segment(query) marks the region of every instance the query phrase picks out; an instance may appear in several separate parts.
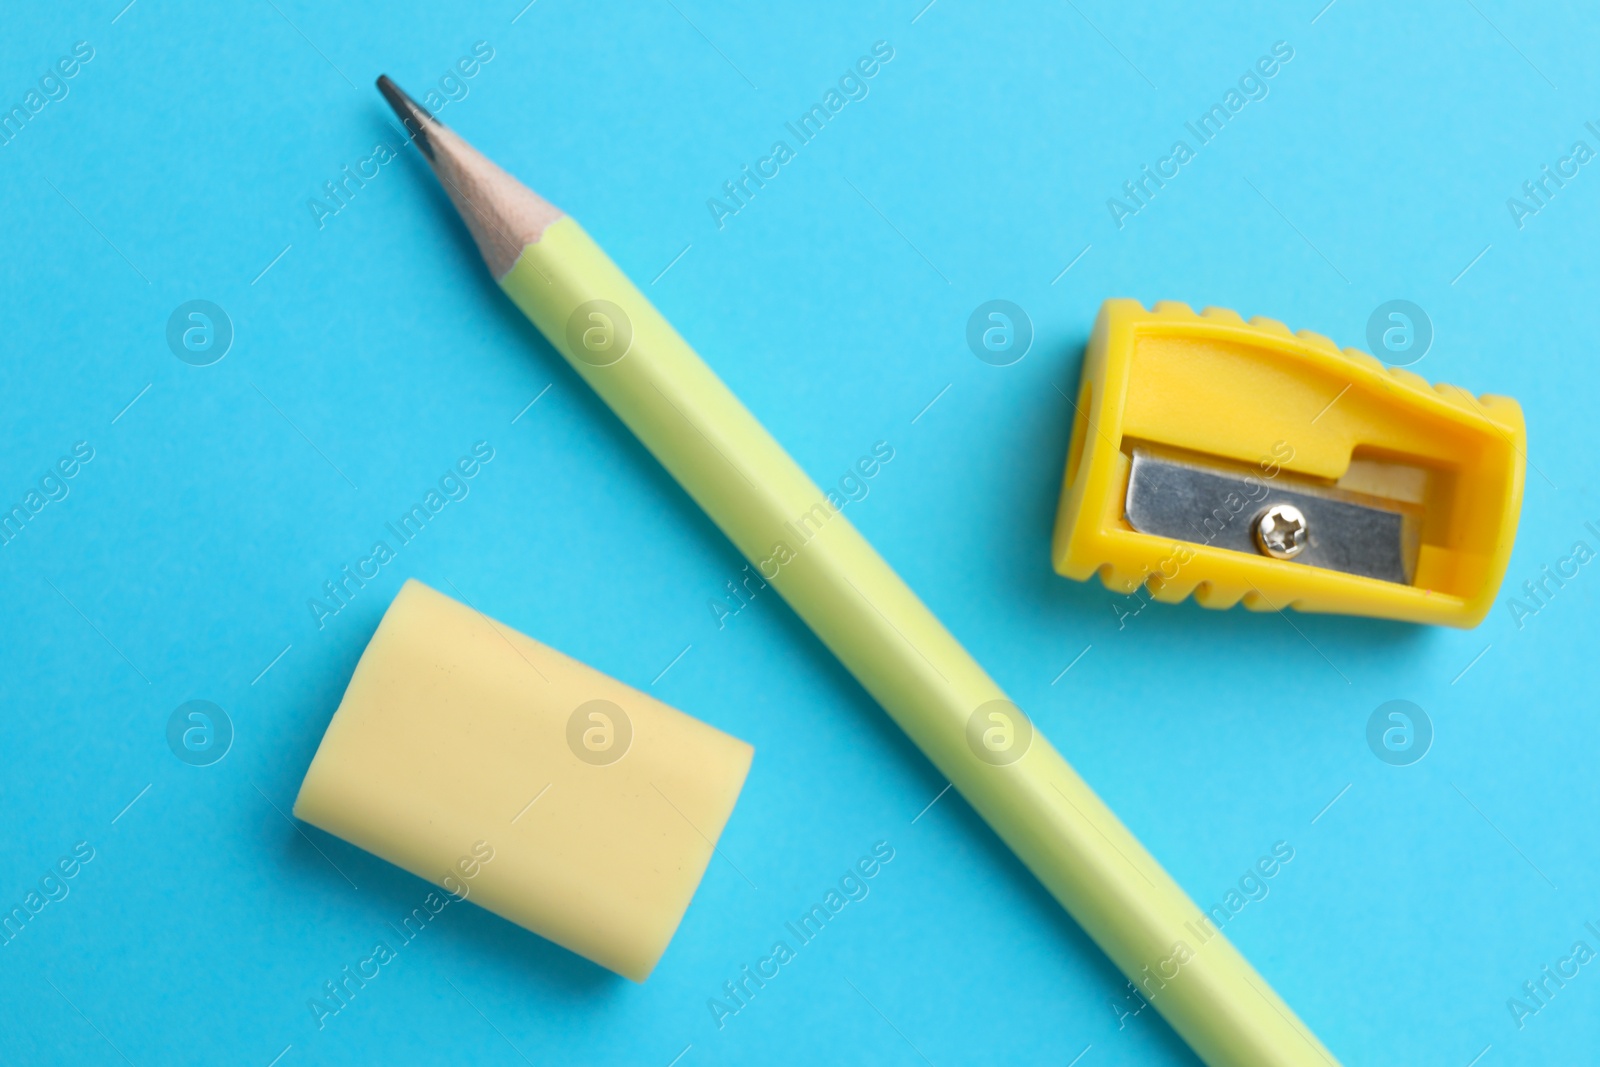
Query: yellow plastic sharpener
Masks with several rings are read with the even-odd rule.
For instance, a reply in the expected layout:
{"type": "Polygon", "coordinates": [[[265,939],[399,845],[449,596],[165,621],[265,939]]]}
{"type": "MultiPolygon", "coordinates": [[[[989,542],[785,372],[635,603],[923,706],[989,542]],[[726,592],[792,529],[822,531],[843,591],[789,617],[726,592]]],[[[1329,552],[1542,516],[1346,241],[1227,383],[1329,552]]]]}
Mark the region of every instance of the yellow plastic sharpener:
{"type": "Polygon", "coordinates": [[[1292,332],[1280,322],[1209,307],[1197,315],[1183,303],[1159,302],[1151,312],[1131,298],[1103,303],[1085,357],[1052,552],[1057,572],[1080,581],[1098,573],[1108,589],[1132,595],[1143,585],[1153,599],[1175,603],[1191,595],[1203,606],[1350,614],[1461,627],[1476,626],[1488,612],[1508,565],[1523,494],[1526,448],[1524,415],[1516,401],[1426,380],[1310,331],[1292,332]]]}

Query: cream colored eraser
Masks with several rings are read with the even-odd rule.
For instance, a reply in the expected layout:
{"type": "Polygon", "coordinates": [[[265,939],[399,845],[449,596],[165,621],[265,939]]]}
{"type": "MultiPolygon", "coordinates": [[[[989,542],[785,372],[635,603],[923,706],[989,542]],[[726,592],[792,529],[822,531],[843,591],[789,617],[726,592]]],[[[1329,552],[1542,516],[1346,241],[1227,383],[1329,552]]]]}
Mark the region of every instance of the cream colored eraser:
{"type": "Polygon", "coordinates": [[[405,582],[364,652],[302,784],[294,815],[637,982],[651,974],[686,910],[744,782],[753,753],[751,746],[493,620],[413,579],[405,582]]]}

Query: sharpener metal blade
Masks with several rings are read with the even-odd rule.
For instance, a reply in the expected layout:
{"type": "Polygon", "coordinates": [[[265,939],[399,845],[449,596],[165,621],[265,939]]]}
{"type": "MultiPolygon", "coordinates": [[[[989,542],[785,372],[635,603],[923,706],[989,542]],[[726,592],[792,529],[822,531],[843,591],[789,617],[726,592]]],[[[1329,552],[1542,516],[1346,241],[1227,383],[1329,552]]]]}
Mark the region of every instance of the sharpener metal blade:
{"type": "Polygon", "coordinates": [[[1304,513],[1309,540],[1305,550],[1288,562],[1409,585],[1415,570],[1417,543],[1415,519],[1399,501],[1389,508],[1374,498],[1344,492],[1296,479],[1280,471],[1275,477],[1175,460],[1138,447],[1133,450],[1125,507],[1128,523],[1139,532],[1245,553],[1260,558],[1253,533],[1257,518],[1273,505],[1290,504],[1304,513]]]}

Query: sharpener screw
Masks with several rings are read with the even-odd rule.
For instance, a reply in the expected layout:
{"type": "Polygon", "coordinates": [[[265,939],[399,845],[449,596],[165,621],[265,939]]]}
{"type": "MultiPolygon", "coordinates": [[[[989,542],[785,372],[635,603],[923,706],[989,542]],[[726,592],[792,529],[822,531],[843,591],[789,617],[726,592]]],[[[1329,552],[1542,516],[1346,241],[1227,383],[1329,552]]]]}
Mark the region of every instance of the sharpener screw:
{"type": "Polygon", "coordinates": [[[1280,559],[1292,559],[1303,551],[1308,542],[1308,526],[1304,514],[1293,505],[1279,504],[1268,508],[1256,519],[1254,527],[1254,540],[1260,552],[1270,557],[1280,559]]]}

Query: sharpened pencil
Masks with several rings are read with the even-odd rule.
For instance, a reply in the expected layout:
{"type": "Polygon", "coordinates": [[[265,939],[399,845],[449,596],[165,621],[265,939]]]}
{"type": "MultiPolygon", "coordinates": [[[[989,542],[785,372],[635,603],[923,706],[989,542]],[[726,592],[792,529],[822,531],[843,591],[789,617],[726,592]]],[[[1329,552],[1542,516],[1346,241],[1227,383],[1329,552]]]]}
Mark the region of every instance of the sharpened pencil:
{"type": "Polygon", "coordinates": [[[579,225],[479,153],[383,77],[377,85],[416,141],[466,223],[498,284],[671,474],[1205,1062],[1215,1067],[1337,1067],[1334,1058],[860,534],[579,225]]]}

